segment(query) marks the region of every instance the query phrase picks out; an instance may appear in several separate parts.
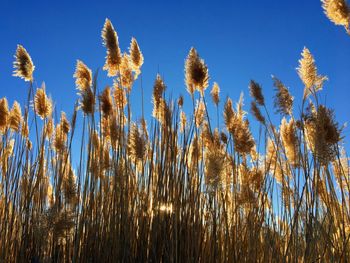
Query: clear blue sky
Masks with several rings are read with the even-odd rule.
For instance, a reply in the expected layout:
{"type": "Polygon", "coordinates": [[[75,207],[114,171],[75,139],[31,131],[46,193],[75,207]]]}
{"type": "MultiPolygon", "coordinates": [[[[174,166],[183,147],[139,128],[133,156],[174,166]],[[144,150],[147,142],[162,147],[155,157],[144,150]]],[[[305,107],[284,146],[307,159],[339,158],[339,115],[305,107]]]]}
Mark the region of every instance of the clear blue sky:
{"type": "MultiPolygon", "coordinates": [[[[158,68],[168,87],[167,92],[176,95],[180,93],[187,95],[184,83],[184,60],[191,46],[195,47],[208,65],[211,79],[210,87],[214,81],[219,83],[223,98],[228,94],[234,101],[238,100],[241,90],[245,93],[245,109],[249,111],[248,84],[251,78],[262,84],[268,105],[272,105],[273,92],[271,74],[278,76],[290,89],[296,99],[296,106],[300,106],[300,102],[303,86],[296,73],[300,54],[304,46],[308,47],[314,56],[320,73],[329,77],[322,94],[322,101],[335,110],[338,122],[343,123],[350,120],[350,38],[342,27],[335,26],[324,15],[319,0],[211,1],[40,1],[28,1],[2,0],[0,12],[0,97],[6,96],[11,105],[14,99],[24,102],[27,92],[27,83],[12,76],[12,63],[17,44],[22,44],[31,55],[36,67],[34,74],[37,83],[46,82],[47,92],[53,97],[58,111],[64,110],[71,114],[74,102],[77,98],[73,75],[75,68],[76,59],[81,59],[93,70],[103,66],[105,54],[100,35],[106,16],[110,19],[118,33],[121,49],[126,51],[133,36],[137,39],[145,58],[145,62],[142,69],[146,111],[149,116],[152,109],[150,102],[153,82],[158,68]]],[[[140,112],[140,83],[137,82],[132,94],[134,112],[140,112]]],[[[99,89],[113,82],[105,78],[106,72],[100,72],[99,89]]],[[[345,136],[350,137],[349,127],[345,129],[345,136]]]]}

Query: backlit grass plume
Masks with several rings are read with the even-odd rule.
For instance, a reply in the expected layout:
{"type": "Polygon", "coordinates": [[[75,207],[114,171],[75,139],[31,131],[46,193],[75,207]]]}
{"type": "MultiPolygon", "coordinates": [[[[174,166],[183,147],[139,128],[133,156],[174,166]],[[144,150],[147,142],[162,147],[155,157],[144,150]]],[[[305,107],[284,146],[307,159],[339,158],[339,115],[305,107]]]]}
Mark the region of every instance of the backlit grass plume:
{"type": "Polygon", "coordinates": [[[288,160],[293,166],[298,166],[299,164],[299,140],[297,134],[297,130],[296,125],[294,119],[291,119],[289,122],[284,118],[283,117],[280,129],[281,137],[286,153],[288,160]]]}
{"type": "Polygon", "coordinates": [[[76,65],[76,69],[74,75],[72,76],[76,79],[75,83],[81,97],[80,100],[80,106],[84,113],[86,114],[90,114],[94,111],[95,103],[95,97],[91,88],[92,82],[92,73],[91,71],[82,61],[78,60],[76,65]]]}
{"type": "Polygon", "coordinates": [[[34,108],[37,115],[44,119],[50,116],[52,112],[52,102],[51,100],[46,94],[45,88],[45,84],[43,84],[42,87],[37,89],[34,99],[34,108]]]}
{"type": "Polygon", "coordinates": [[[0,99],[0,262],[250,262],[346,262],[350,255],[350,203],[349,160],[345,151],[345,140],[332,110],[322,104],[321,89],[324,78],[318,74],[314,59],[308,49],[304,49],[297,72],[306,88],[304,96],[300,96],[300,106],[283,82],[274,77],[275,98],[263,97],[262,86],[255,81],[250,82],[248,89],[252,98],[250,114],[245,111],[242,92],[237,102],[227,96],[220,110],[220,88],[216,82],[209,83],[208,68],[193,47],[185,62],[185,84],[191,98],[168,96],[166,85],[159,74],[155,77],[152,94],[138,94],[137,84],[142,84],[139,76],[144,58],[134,38],[128,51],[121,53],[112,23],[107,18],[102,34],[107,53],[105,68],[113,79],[98,78],[82,61],[78,60],[73,77],[78,91],[78,103],[74,104],[73,112],[55,110],[44,86],[37,88],[26,70],[20,72],[31,81],[28,99],[22,115],[20,103],[14,101],[10,110],[7,98],[0,99]],[[274,111],[282,114],[282,120],[275,122],[267,107],[274,101],[274,111]],[[145,98],[153,108],[152,117],[146,117],[143,103],[145,98]],[[207,101],[203,92],[211,84],[211,100],[207,101]],[[77,114],[79,106],[83,114],[77,114]]]}
{"type": "Polygon", "coordinates": [[[208,69],[203,59],[200,58],[195,48],[192,47],[187,57],[185,64],[185,81],[187,88],[188,92],[192,95],[196,89],[200,92],[203,97],[204,91],[208,86],[208,82],[209,78],[208,69]]]}
{"type": "Polygon", "coordinates": [[[135,72],[136,77],[135,78],[140,74],[140,69],[144,61],[144,59],[138,44],[135,38],[132,38],[130,45],[129,51],[130,55],[131,62],[132,64],[132,68],[135,72]]]}
{"type": "Polygon", "coordinates": [[[256,101],[256,103],[262,106],[265,104],[264,100],[264,96],[263,96],[261,87],[258,83],[253,80],[251,80],[249,85],[249,89],[251,97],[256,101]]]}
{"type": "Polygon", "coordinates": [[[322,6],[326,15],[335,25],[339,25],[344,26],[344,27],[349,35],[350,35],[350,27],[349,29],[350,23],[350,8],[346,1],[347,0],[321,0],[322,2],[322,6]]]}
{"type": "Polygon", "coordinates": [[[105,64],[103,68],[103,69],[108,71],[108,76],[116,76],[119,70],[119,67],[122,61],[122,57],[119,45],[118,38],[117,34],[110,20],[106,18],[105,22],[101,35],[102,35],[103,43],[107,50],[107,54],[105,64]]]}
{"type": "Polygon", "coordinates": [[[17,132],[19,130],[22,120],[22,116],[21,107],[20,105],[16,100],[13,104],[12,108],[10,112],[9,127],[13,130],[17,132]]]}
{"type": "Polygon", "coordinates": [[[215,105],[218,106],[218,105],[220,101],[219,92],[220,94],[220,89],[219,85],[215,82],[214,82],[211,92],[212,99],[215,105]]]}
{"type": "Polygon", "coordinates": [[[120,67],[119,66],[120,72],[119,81],[122,87],[126,88],[129,94],[130,92],[135,78],[132,72],[132,63],[130,58],[128,54],[124,53],[121,60],[120,67]]]}
{"type": "Polygon", "coordinates": [[[8,104],[8,102],[6,98],[1,98],[0,101],[0,132],[4,132],[7,127],[8,123],[8,122],[10,115],[8,104]]]}
{"type": "Polygon", "coordinates": [[[15,60],[13,64],[14,66],[14,76],[17,76],[24,79],[26,81],[32,81],[33,79],[33,72],[35,68],[35,67],[30,56],[27,51],[22,45],[18,45],[17,48],[15,56],[15,60]]]}
{"type": "Polygon", "coordinates": [[[100,96],[101,111],[102,111],[104,117],[108,117],[112,113],[113,107],[113,103],[111,94],[109,85],[104,90],[100,96]]]}
{"type": "Polygon", "coordinates": [[[293,106],[293,102],[294,98],[290,93],[288,89],[279,79],[274,76],[272,76],[273,82],[274,80],[274,85],[276,93],[274,97],[274,105],[277,110],[277,112],[279,112],[285,115],[290,115],[292,114],[293,106]]]}
{"type": "Polygon", "coordinates": [[[91,70],[82,62],[83,61],[77,60],[75,73],[74,73],[73,77],[77,80],[75,82],[78,90],[81,91],[85,90],[91,87],[92,83],[92,74],[91,70]]]}
{"type": "Polygon", "coordinates": [[[310,52],[305,46],[302,52],[302,57],[299,61],[299,67],[297,68],[300,79],[301,79],[305,86],[304,92],[304,96],[306,97],[312,93],[314,93],[317,91],[322,89],[323,83],[327,78],[318,74],[317,69],[314,58],[310,52]]]}

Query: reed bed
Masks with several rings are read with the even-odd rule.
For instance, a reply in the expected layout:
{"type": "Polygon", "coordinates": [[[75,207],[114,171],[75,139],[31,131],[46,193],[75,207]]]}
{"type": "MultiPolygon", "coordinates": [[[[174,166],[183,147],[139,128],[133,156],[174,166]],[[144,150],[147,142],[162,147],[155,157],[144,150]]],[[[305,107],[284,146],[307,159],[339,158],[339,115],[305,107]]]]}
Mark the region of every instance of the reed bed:
{"type": "Polygon", "coordinates": [[[74,76],[79,96],[72,113],[55,114],[53,100],[47,95],[45,84],[38,88],[34,84],[34,65],[26,49],[19,45],[15,54],[14,75],[23,78],[28,84],[28,99],[25,106],[15,101],[11,109],[6,98],[0,99],[0,262],[258,262],[346,262],[350,257],[350,238],[349,161],[343,146],[342,128],[336,122],[333,111],[321,103],[320,93],[327,78],[319,74],[313,56],[307,48],[303,50],[299,61],[298,74],[305,87],[303,96],[297,105],[289,89],[274,75],[271,81],[275,88],[274,107],[272,113],[267,109],[261,85],[252,79],[249,84],[249,92],[252,98],[250,111],[259,130],[258,138],[253,138],[247,116],[243,106],[243,94],[235,106],[230,98],[221,99],[219,84],[209,81],[208,67],[193,47],[185,61],[185,82],[189,96],[170,99],[166,97],[166,86],[160,75],[156,76],[152,95],[153,115],[148,124],[143,113],[135,119],[130,103],[135,80],[140,76],[144,59],[136,39],[132,39],[129,51],[121,52],[117,34],[110,20],[106,19],[102,32],[103,43],[106,49],[106,61],[103,67],[112,82],[102,90],[97,89],[97,78],[83,61],[77,60],[74,76]],[[74,151],[79,153],[77,166],[72,164],[73,138],[79,138],[80,146],[74,151]],[[280,115],[280,123],[274,124],[269,116],[274,113],[280,115]],[[208,105],[212,103],[217,112],[209,112],[208,105]],[[76,129],[77,122],[81,122],[82,129],[76,129]]]}

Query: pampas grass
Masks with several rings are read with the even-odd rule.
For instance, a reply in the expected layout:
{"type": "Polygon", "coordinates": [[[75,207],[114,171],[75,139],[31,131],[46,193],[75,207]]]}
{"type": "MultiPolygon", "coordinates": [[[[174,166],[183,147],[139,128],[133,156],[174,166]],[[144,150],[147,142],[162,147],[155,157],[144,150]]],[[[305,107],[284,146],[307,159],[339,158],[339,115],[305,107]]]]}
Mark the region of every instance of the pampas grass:
{"type": "Polygon", "coordinates": [[[274,110],[282,115],[281,125],[273,123],[266,105],[262,87],[255,81],[249,82],[249,91],[252,97],[251,111],[260,127],[258,138],[253,137],[241,94],[235,108],[231,98],[227,97],[221,111],[218,83],[213,82],[210,96],[217,111],[216,125],[205,98],[205,91],[209,84],[208,68],[195,49],[191,49],[185,63],[185,83],[190,96],[189,104],[183,96],[173,99],[167,98],[165,81],[158,74],[155,79],[152,97],[153,118],[148,121],[133,111],[130,102],[135,81],[140,74],[144,59],[136,39],[132,39],[128,54],[121,52],[116,31],[107,18],[102,31],[103,44],[108,51],[104,68],[111,78],[100,92],[97,87],[98,79],[84,63],[78,59],[74,76],[79,94],[72,114],[63,112],[54,120],[55,108],[44,87],[36,88],[32,82],[33,64],[28,53],[20,45],[16,53],[15,75],[31,82],[28,100],[23,117],[20,104],[15,101],[10,111],[6,97],[0,100],[0,262],[257,262],[300,262],[335,261],[346,262],[350,255],[349,160],[344,150],[342,132],[331,109],[319,103],[322,84],[325,78],[318,74],[315,60],[307,48],[302,51],[298,72],[306,91],[301,101],[301,112],[295,113],[298,102],[279,79],[272,77],[275,88],[274,110]],[[34,107],[27,107],[31,101],[34,107]]]}

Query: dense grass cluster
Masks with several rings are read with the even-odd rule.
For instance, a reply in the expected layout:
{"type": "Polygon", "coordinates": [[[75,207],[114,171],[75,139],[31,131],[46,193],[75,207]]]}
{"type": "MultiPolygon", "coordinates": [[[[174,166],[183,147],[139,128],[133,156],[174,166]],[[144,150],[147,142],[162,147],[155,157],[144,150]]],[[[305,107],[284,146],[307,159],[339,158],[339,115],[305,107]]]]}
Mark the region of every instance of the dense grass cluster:
{"type": "Polygon", "coordinates": [[[14,74],[29,82],[27,105],[20,106],[16,101],[10,110],[6,97],[0,101],[0,262],[53,262],[245,262],[287,262],[344,261],[350,258],[350,236],[349,163],[342,146],[341,129],[335,121],[333,112],[320,102],[320,91],[326,78],[318,73],[312,53],[305,48],[299,61],[298,73],[305,87],[298,111],[293,109],[294,99],[289,90],[278,78],[272,77],[275,88],[275,112],[281,116],[281,123],[276,125],[272,123],[260,84],[254,81],[249,82],[249,90],[252,98],[251,111],[259,128],[259,138],[253,138],[243,105],[243,95],[235,106],[230,98],[221,101],[219,84],[213,83],[210,95],[207,90],[209,83],[208,67],[195,49],[191,49],[185,63],[185,81],[189,95],[187,100],[181,96],[176,100],[166,99],[165,91],[166,87],[160,75],[155,78],[152,100],[153,104],[153,119],[148,126],[143,115],[139,118],[132,118],[130,100],[134,83],[140,74],[144,58],[136,40],[132,39],[129,51],[124,53],[119,49],[118,36],[111,23],[107,18],[102,31],[102,36],[107,55],[104,67],[113,83],[100,92],[96,87],[97,78],[82,61],[77,61],[74,77],[80,95],[70,119],[63,111],[55,120],[53,104],[44,87],[34,87],[33,74],[35,67],[27,51],[20,44],[17,49],[14,74]],[[80,156],[73,157],[80,162],[76,168],[72,164],[72,140],[78,137],[80,142],[80,156]],[[210,99],[216,108],[216,114],[208,113],[210,99]],[[78,121],[82,121],[82,129],[75,129],[78,121]]]}

